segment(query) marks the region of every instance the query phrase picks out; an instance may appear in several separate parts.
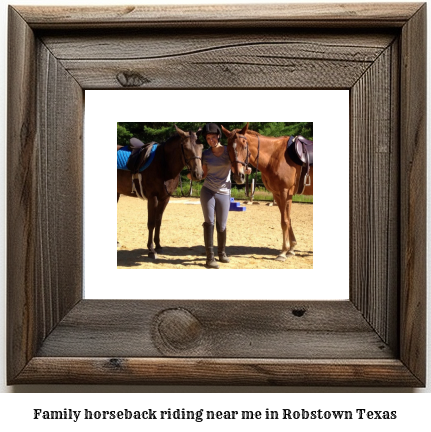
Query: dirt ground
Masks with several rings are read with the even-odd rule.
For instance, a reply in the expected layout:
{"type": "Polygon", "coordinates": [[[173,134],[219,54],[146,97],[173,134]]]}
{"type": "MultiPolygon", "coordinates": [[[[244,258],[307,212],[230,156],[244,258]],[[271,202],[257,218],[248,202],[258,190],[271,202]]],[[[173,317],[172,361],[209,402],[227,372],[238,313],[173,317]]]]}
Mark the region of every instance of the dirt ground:
{"type": "MultiPolygon", "coordinates": [[[[205,262],[205,249],[203,243],[203,216],[198,198],[171,198],[163,217],[161,233],[161,242],[163,249],[155,260],[150,260],[147,255],[147,203],[141,199],[121,196],[117,206],[117,238],[120,244],[117,250],[117,269],[203,269],[205,262]]],[[[281,249],[282,237],[280,222],[280,213],[277,206],[268,206],[264,203],[250,205],[240,203],[248,209],[243,212],[230,211],[227,227],[227,244],[226,251],[231,260],[230,264],[220,264],[220,268],[235,269],[309,269],[313,267],[313,205],[294,203],[291,217],[297,242],[295,250],[296,256],[290,257],[284,262],[274,261],[281,249]]],[[[216,244],[216,232],[214,234],[216,244]]]]}

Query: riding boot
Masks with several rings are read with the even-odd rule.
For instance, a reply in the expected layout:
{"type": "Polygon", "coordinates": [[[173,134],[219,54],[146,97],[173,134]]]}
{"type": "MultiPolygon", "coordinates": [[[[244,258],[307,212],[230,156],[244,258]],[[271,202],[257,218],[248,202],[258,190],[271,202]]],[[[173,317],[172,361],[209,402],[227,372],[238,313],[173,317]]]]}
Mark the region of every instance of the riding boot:
{"type": "Polygon", "coordinates": [[[218,269],[219,267],[218,263],[214,258],[213,245],[213,241],[214,225],[206,223],[203,223],[204,233],[204,240],[207,258],[206,262],[205,267],[209,269],[218,269]]]}
{"type": "Polygon", "coordinates": [[[226,241],[227,229],[223,230],[225,231],[219,231],[217,228],[217,233],[218,251],[219,261],[223,263],[228,263],[231,261],[230,260],[227,256],[225,251],[226,241]]]}

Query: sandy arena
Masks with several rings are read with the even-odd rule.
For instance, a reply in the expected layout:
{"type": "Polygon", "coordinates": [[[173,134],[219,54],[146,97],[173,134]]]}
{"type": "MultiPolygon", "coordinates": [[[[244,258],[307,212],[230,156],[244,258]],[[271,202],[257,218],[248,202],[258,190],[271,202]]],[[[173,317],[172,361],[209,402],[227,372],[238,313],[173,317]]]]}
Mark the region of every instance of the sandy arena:
{"type": "MultiPolygon", "coordinates": [[[[205,262],[205,249],[203,245],[203,216],[198,198],[171,198],[163,217],[161,233],[161,242],[163,249],[156,260],[150,260],[147,255],[147,203],[140,199],[121,196],[117,206],[117,238],[120,244],[117,250],[117,269],[203,269],[205,262]]],[[[284,262],[274,261],[281,249],[281,238],[280,213],[277,206],[270,207],[264,203],[249,205],[240,203],[248,209],[244,212],[230,211],[227,228],[227,244],[226,251],[231,260],[229,264],[220,264],[220,269],[309,269],[313,267],[313,204],[293,204],[291,217],[296,238],[298,243],[295,249],[296,256],[290,257],[284,262]]],[[[214,232],[215,243],[216,245],[216,232],[214,232]]]]}

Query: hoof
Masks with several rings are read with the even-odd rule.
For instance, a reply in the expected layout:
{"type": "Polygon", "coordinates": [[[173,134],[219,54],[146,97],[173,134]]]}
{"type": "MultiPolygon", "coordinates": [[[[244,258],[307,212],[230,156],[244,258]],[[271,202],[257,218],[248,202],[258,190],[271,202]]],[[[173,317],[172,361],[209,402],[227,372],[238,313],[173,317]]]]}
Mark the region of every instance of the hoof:
{"type": "Polygon", "coordinates": [[[286,261],[287,257],[283,255],[279,255],[275,260],[281,262],[282,262],[286,261]]]}
{"type": "Polygon", "coordinates": [[[121,246],[119,242],[117,240],[117,248],[121,246]]]}
{"type": "Polygon", "coordinates": [[[161,246],[157,246],[155,249],[155,251],[159,253],[163,251],[163,247],[161,246]]]}
{"type": "Polygon", "coordinates": [[[157,253],[153,252],[149,252],[148,255],[149,258],[152,259],[157,259],[157,253]]]}

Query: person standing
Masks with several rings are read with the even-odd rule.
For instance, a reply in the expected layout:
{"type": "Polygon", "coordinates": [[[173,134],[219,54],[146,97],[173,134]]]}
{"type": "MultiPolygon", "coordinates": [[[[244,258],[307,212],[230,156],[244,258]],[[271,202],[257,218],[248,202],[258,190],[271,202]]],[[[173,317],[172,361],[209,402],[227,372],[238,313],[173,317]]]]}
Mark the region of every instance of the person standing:
{"type": "Polygon", "coordinates": [[[214,257],[213,247],[214,225],[214,216],[216,222],[218,257],[220,263],[229,263],[230,261],[226,254],[227,221],[230,207],[231,177],[231,165],[228,153],[227,148],[220,143],[221,131],[219,127],[214,123],[207,123],[202,130],[202,134],[206,140],[210,148],[203,151],[202,158],[202,163],[204,175],[204,182],[200,196],[204,219],[203,227],[204,229],[204,240],[207,257],[205,267],[211,269],[218,269],[219,265],[214,257]]]}
{"type": "Polygon", "coordinates": [[[227,223],[230,208],[231,186],[231,164],[228,153],[227,147],[220,144],[221,131],[217,124],[213,123],[207,123],[202,129],[201,133],[210,147],[202,152],[202,158],[203,175],[204,183],[200,194],[200,198],[204,219],[203,227],[204,235],[204,241],[206,252],[206,262],[205,267],[209,269],[219,269],[219,263],[215,260],[214,247],[214,225],[216,226],[217,236],[217,245],[219,262],[224,263],[231,262],[226,253],[227,223]]]}

